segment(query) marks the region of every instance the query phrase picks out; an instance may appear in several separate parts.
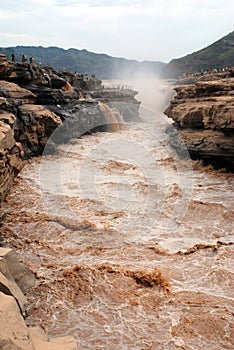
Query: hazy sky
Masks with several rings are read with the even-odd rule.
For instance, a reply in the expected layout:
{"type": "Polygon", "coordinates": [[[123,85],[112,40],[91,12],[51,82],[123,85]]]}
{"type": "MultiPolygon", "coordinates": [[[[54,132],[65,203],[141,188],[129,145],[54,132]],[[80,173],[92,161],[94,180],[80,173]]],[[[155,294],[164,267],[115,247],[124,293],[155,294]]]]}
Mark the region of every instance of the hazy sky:
{"type": "Polygon", "coordinates": [[[208,45],[234,30],[234,0],[135,0],[131,1],[125,0],[82,0],[78,1],[68,0],[1,0],[0,9],[0,46],[4,47],[17,45],[50,46],[58,46],[66,49],[70,48],[85,49],[99,53],[106,53],[112,56],[130,58],[141,60],[158,60],[167,62],[174,58],[193,52],[208,45]]]}

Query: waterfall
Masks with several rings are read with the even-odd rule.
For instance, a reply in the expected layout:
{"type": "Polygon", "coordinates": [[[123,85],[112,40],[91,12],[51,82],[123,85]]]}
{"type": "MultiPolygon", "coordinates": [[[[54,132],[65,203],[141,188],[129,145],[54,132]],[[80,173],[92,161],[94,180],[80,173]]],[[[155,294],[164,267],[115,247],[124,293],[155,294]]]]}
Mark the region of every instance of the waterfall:
{"type": "Polygon", "coordinates": [[[98,102],[99,105],[106,119],[107,131],[114,132],[119,131],[120,129],[120,123],[124,123],[124,121],[122,117],[118,111],[114,110],[113,110],[107,105],[102,102],[98,102]]]}
{"type": "Polygon", "coordinates": [[[123,117],[119,111],[115,109],[111,110],[113,111],[114,118],[118,121],[119,124],[125,124],[125,122],[123,118],[123,117]]]}

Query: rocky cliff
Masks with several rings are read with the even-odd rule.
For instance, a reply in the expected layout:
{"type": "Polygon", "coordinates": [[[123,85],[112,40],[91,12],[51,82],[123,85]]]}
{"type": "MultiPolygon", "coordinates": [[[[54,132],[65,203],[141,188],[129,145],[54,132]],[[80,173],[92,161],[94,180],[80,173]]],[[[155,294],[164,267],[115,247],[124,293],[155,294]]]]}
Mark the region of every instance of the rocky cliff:
{"type": "Polygon", "coordinates": [[[67,142],[72,138],[76,138],[85,133],[99,130],[103,131],[116,129],[117,124],[138,120],[138,114],[139,102],[135,99],[136,91],[119,89],[104,89],[101,81],[92,76],[90,77],[68,72],[57,72],[51,67],[41,67],[35,64],[8,61],[5,55],[0,55],[0,203],[4,198],[14,178],[23,166],[23,160],[42,154],[46,146],[46,152],[53,152],[57,144],[67,142]]]}
{"type": "Polygon", "coordinates": [[[171,135],[171,145],[176,148],[182,156],[186,146],[190,154],[193,159],[201,159],[206,163],[211,163],[217,168],[225,167],[228,171],[234,171],[234,139],[233,135],[234,131],[234,78],[227,78],[214,81],[200,81],[193,84],[179,86],[175,87],[176,95],[165,112],[167,116],[173,119],[175,128],[170,127],[168,131],[171,135]],[[179,132],[179,138],[175,127],[179,132]]]}

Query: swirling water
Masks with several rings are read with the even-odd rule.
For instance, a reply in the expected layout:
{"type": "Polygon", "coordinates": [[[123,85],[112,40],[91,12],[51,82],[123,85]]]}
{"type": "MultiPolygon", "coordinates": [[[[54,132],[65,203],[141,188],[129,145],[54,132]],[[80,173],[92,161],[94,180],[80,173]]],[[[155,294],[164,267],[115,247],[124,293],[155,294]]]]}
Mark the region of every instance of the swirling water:
{"type": "Polygon", "coordinates": [[[21,258],[34,272],[37,277],[35,287],[28,291],[29,306],[27,322],[31,325],[43,325],[50,337],[70,334],[76,337],[79,350],[104,349],[132,349],[136,350],[159,349],[232,349],[233,293],[233,175],[203,167],[197,162],[179,159],[169,145],[168,136],[165,132],[166,118],[159,114],[139,124],[125,125],[116,133],[95,133],[59,146],[56,154],[30,160],[17,178],[5,204],[5,208],[8,212],[2,227],[6,242],[17,250],[21,258]]]}

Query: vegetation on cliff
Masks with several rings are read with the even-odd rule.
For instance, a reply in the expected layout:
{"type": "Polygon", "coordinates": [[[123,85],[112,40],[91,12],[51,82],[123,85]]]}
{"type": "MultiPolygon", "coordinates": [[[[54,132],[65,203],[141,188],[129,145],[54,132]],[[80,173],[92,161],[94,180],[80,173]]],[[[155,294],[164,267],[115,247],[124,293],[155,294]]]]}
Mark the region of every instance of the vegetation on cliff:
{"type": "Polygon", "coordinates": [[[234,31],[214,43],[203,49],[178,59],[174,59],[164,68],[162,73],[163,77],[168,78],[175,78],[180,76],[184,73],[201,71],[202,69],[205,70],[221,68],[226,67],[230,67],[234,66],[234,31]]]}

